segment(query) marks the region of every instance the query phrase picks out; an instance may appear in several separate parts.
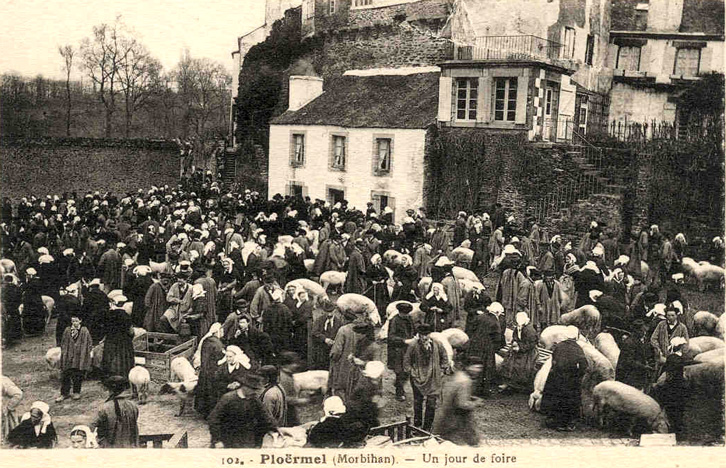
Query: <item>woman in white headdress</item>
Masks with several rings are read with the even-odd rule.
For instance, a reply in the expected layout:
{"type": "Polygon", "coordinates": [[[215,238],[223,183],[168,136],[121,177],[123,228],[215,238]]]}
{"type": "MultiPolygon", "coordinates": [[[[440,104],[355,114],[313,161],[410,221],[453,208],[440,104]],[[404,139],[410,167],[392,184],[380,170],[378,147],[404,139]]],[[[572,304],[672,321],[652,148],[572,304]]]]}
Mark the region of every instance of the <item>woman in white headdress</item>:
{"type": "Polygon", "coordinates": [[[500,391],[514,390],[529,393],[534,377],[537,354],[538,335],[531,323],[529,317],[526,312],[520,312],[515,315],[516,326],[513,332],[512,346],[510,351],[503,364],[501,373],[505,380],[504,384],[499,386],[500,391]]]}
{"type": "Polygon", "coordinates": [[[210,406],[211,411],[219,400],[226,392],[239,388],[251,366],[251,360],[238,346],[230,345],[225,350],[225,354],[223,358],[217,362],[218,367],[215,376],[216,397],[210,406]]]}
{"type": "Polygon", "coordinates": [[[91,431],[89,427],[85,425],[77,425],[72,428],[69,436],[72,449],[94,449],[99,447],[97,440],[97,435],[95,431],[91,431]]]}
{"type": "Polygon", "coordinates": [[[451,327],[452,323],[452,306],[449,302],[449,299],[442,284],[437,282],[432,284],[430,289],[421,304],[421,309],[425,314],[425,322],[429,324],[433,327],[433,331],[439,332],[451,327]]]}
{"type": "Polygon", "coordinates": [[[20,424],[10,431],[7,438],[7,442],[12,446],[18,448],[53,448],[57,442],[57,437],[56,432],[49,414],[49,405],[42,401],[35,401],[31,406],[29,411],[23,414],[20,424]]]}
{"type": "Polygon", "coordinates": [[[201,340],[194,356],[193,364],[196,369],[199,369],[197,386],[195,390],[195,400],[194,405],[196,410],[205,418],[213,408],[213,404],[216,400],[216,390],[215,383],[216,373],[218,369],[218,362],[225,357],[225,348],[221,340],[223,333],[222,325],[218,322],[214,322],[210,327],[208,331],[201,340]]]}

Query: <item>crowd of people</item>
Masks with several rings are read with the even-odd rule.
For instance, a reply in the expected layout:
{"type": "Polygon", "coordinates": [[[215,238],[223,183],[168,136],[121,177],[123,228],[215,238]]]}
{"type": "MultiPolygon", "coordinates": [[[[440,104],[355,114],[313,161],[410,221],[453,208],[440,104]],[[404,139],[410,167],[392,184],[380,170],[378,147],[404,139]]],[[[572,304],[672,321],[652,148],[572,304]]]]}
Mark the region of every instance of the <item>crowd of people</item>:
{"type": "MultiPolygon", "coordinates": [[[[414,425],[459,443],[476,444],[478,432],[472,418],[475,409],[497,392],[530,392],[537,366],[539,332],[559,322],[561,314],[586,305],[596,305],[604,324],[625,338],[616,378],[642,390],[662,371],[682,374],[684,364],[672,357],[692,333],[689,308],[672,279],[684,255],[685,237],[660,234],[657,225],[635,230],[624,253],[612,225],[605,230],[594,220],[584,238],[567,243],[560,234],[550,236],[533,223],[520,223],[498,204],[488,213],[459,213],[452,230],[446,223],[429,221],[423,208],[407,210],[398,223],[390,206],[378,213],[371,202],[363,211],[342,203],[278,195],[267,201],[254,191],[232,191],[212,181],[211,174],[195,173],[177,187],[162,186],[121,195],[93,192],[3,202],[1,217],[3,343],[6,348],[44,332],[49,319],[48,297],[54,305],[56,346],[60,347],[61,389],[55,403],[82,398],[82,380],[97,371],[109,389],[109,398],[99,410],[93,433],[87,426],[77,426],[69,434],[74,447],[125,447],[138,445],[138,408],[126,390],[129,371],[135,366],[133,338],[138,329],[197,338],[195,410],[208,421],[212,447],[259,447],[270,430],[300,426],[299,408],[311,401],[295,391],[293,374],[305,369],[330,371],[322,419],[306,424],[308,445],[320,447],[357,446],[378,423],[378,408],[385,402],[382,380],[386,367],[395,374],[394,398],[405,402],[407,384],[412,390],[414,425]],[[294,280],[317,279],[327,272],[345,272],[341,292],[370,298],[389,327],[384,345],[377,337],[376,326],[366,308],[341,308],[325,294],[316,294],[294,280]],[[457,353],[455,370],[442,344],[431,335],[456,327],[466,330],[468,346],[457,353]],[[499,277],[496,290],[462,287],[455,269],[467,268],[479,278],[499,277]],[[496,372],[496,352],[506,355],[500,372],[496,372]],[[392,302],[396,311],[386,316],[392,302]]],[[[561,430],[572,430],[579,413],[579,393],[584,357],[573,336],[556,346],[542,406],[550,424],[561,430]]],[[[3,376],[3,434],[8,443],[22,447],[52,447],[56,438],[46,402],[36,402],[18,424],[12,414],[19,389],[3,376]]],[[[676,422],[683,399],[671,390],[667,406],[676,422]]],[[[723,265],[723,241],[714,241],[712,260],[723,265]]]]}

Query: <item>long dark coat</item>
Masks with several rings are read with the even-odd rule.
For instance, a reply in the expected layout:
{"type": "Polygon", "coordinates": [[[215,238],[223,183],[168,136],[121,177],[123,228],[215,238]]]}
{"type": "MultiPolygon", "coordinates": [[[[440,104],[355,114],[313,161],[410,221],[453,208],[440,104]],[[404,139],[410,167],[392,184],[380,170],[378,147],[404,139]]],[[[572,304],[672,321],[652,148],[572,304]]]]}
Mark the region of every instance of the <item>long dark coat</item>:
{"type": "Polygon", "coordinates": [[[544,387],[542,400],[541,411],[552,418],[561,415],[562,419],[574,419],[578,416],[581,404],[581,382],[589,364],[582,349],[574,339],[568,339],[555,345],[552,356],[552,367],[544,387]]]}
{"type": "Polygon", "coordinates": [[[491,313],[485,312],[476,316],[472,324],[469,346],[469,356],[477,356],[482,359],[484,368],[482,374],[482,379],[489,381],[493,379],[496,368],[495,363],[495,353],[502,347],[501,338],[500,321],[491,313]]]}
{"type": "Polygon", "coordinates": [[[348,271],[345,282],[344,289],[346,293],[362,294],[366,290],[365,273],[365,260],[359,249],[354,248],[350,255],[348,266],[348,271]]]}
{"type": "Polygon", "coordinates": [[[502,373],[509,381],[509,385],[515,388],[527,390],[532,386],[535,374],[535,367],[538,353],[536,347],[538,340],[538,335],[533,326],[529,323],[520,330],[516,328],[513,333],[513,342],[517,343],[519,347],[518,351],[511,350],[509,355],[505,360],[502,367],[502,373]]]}
{"type": "Polygon", "coordinates": [[[41,285],[39,279],[31,279],[25,286],[23,294],[23,308],[22,321],[24,332],[28,335],[35,335],[42,334],[45,329],[47,312],[41,296],[41,285]]]}
{"type": "Polygon", "coordinates": [[[134,366],[133,332],[131,330],[131,317],[122,309],[114,309],[109,311],[107,318],[107,325],[101,369],[108,375],[118,375],[123,377],[127,377],[129,372],[134,366]]]}
{"type": "Polygon", "coordinates": [[[311,369],[328,369],[330,365],[330,352],[332,345],[328,346],[325,342],[326,337],[334,341],[339,328],[345,323],[338,314],[334,315],[332,325],[325,331],[325,324],[328,316],[324,315],[319,317],[313,322],[312,331],[312,350],[310,358],[311,369]]]}
{"type": "Polygon", "coordinates": [[[643,389],[647,383],[647,371],[645,367],[652,356],[652,350],[649,342],[647,338],[639,339],[635,334],[631,334],[621,343],[620,350],[620,355],[617,362],[616,373],[615,379],[638,389],[643,389]]]}
{"type": "Polygon", "coordinates": [[[198,382],[195,391],[195,399],[194,404],[195,408],[202,416],[206,417],[213,408],[216,401],[215,375],[218,367],[217,362],[224,357],[224,346],[219,338],[215,336],[210,336],[203,341],[201,351],[201,363],[199,373],[198,382]]]}
{"type": "Polygon", "coordinates": [[[93,340],[94,345],[98,343],[106,334],[106,321],[109,310],[109,301],[107,296],[104,292],[97,288],[91,288],[84,294],[83,313],[86,318],[84,325],[88,328],[93,340]]]}
{"type": "Polygon", "coordinates": [[[413,320],[409,314],[405,315],[398,314],[392,318],[389,324],[387,343],[387,358],[388,368],[397,373],[403,372],[403,363],[404,355],[408,346],[404,341],[412,338],[415,334],[415,329],[413,320]]]}

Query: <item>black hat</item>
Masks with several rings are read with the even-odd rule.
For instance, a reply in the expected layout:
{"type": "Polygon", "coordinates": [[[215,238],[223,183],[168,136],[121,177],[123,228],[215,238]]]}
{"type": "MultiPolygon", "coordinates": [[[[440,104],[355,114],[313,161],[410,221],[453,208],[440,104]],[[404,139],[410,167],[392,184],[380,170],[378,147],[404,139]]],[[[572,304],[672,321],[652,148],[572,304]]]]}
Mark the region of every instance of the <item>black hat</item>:
{"type": "Polygon", "coordinates": [[[267,274],[263,276],[263,283],[266,284],[273,284],[275,281],[275,279],[273,275],[267,274]]]}
{"type": "Polygon", "coordinates": [[[244,310],[248,309],[249,305],[248,301],[242,298],[241,298],[235,301],[235,308],[239,310],[244,310]]]}
{"type": "Polygon", "coordinates": [[[242,387],[250,389],[254,391],[259,390],[263,387],[263,382],[261,377],[255,373],[247,372],[242,377],[239,382],[242,387]]]}
{"type": "Polygon", "coordinates": [[[261,376],[269,379],[272,377],[273,379],[277,377],[279,371],[278,370],[275,366],[271,365],[265,365],[265,366],[260,367],[259,372],[261,376]]]}
{"type": "Polygon", "coordinates": [[[420,323],[416,329],[416,332],[421,335],[426,335],[430,334],[433,330],[433,328],[430,324],[426,323],[420,323]]]}
{"type": "Polygon", "coordinates": [[[467,358],[467,365],[470,365],[483,364],[483,360],[480,356],[472,355],[467,358]]]}
{"type": "Polygon", "coordinates": [[[410,303],[406,302],[401,302],[396,305],[396,309],[397,309],[399,313],[405,313],[403,314],[409,313],[413,310],[413,306],[410,303]]]}
{"type": "Polygon", "coordinates": [[[126,389],[128,384],[128,380],[124,377],[119,375],[112,375],[103,382],[103,384],[111,393],[115,395],[120,393],[126,389]]]}
{"type": "Polygon", "coordinates": [[[346,308],[341,310],[341,312],[344,316],[346,318],[350,320],[353,320],[357,318],[357,314],[353,310],[346,308]]]}
{"type": "Polygon", "coordinates": [[[368,334],[372,332],[373,328],[372,324],[371,324],[367,322],[363,322],[365,323],[361,323],[354,325],[353,329],[355,333],[362,334],[368,334]]]}

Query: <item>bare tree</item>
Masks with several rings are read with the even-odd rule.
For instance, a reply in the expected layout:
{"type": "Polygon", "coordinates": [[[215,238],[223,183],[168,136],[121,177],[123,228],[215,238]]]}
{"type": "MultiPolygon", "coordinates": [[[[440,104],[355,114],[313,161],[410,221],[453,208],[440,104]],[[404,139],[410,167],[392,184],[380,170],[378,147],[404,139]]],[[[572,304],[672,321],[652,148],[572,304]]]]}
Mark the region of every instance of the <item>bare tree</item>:
{"type": "Polygon", "coordinates": [[[70,136],[72,104],[71,93],[71,84],[70,80],[73,64],[73,59],[76,52],[72,45],[66,45],[64,46],[59,46],[58,49],[59,53],[64,60],[63,68],[66,73],[66,136],[70,136]]]}
{"type": "Polygon", "coordinates": [[[116,110],[116,99],[120,89],[120,71],[128,51],[124,48],[129,47],[129,41],[123,41],[123,26],[118,18],[113,26],[102,24],[93,28],[93,37],[82,40],[81,49],[84,68],[94,84],[97,96],[105,108],[105,136],[109,138],[112,134],[112,121],[113,115],[116,110]]]}
{"type": "Polygon", "coordinates": [[[123,48],[125,55],[120,65],[120,86],[124,96],[125,124],[125,134],[128,139],[129,135],[135,111],[147,105],[152,95],[161,91],[161,63],[156,58],[152,57],[146,47],[134,39],[125,38],[123,48]]]}

